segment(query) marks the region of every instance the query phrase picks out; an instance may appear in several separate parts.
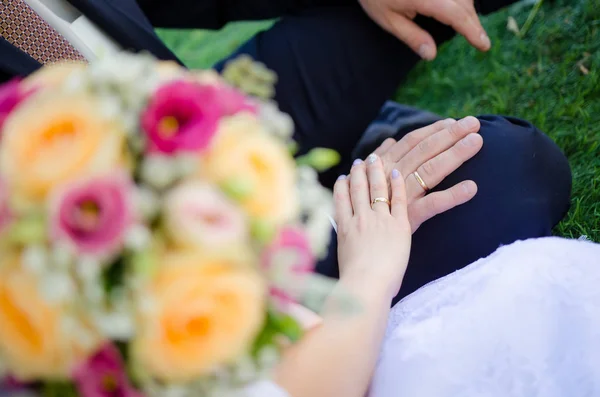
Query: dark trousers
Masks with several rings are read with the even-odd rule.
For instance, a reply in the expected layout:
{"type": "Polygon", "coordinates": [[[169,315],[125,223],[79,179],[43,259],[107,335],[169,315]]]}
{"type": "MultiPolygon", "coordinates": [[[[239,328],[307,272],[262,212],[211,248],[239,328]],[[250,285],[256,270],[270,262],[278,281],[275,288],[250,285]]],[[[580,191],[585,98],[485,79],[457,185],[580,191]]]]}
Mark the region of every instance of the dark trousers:
{"type": "MultiPolygon", "coordinates": [[[[267,31],[260,33],[240,48],[233,56],[245,53],[264,63],[281,76],[276,98],[283,110],[291,114],[296,123],[296,138],[302,150],[320,146],[334,148],[342,154],[343,164],[321,178],[324,184],[330,186],[338,174],[348,172],[347,165],[355,145],[386,99],[390,98],[401,82],[419,59],[409,48],[374,24],[359,7],[349,6],[317,9],[283,18],[267,31]]],[[[481,130],[484,140],[483,151],[443,182],[437,189],[446,188],[464,179],[473,179],[479,184],[479,192],[475,199],[463,206],[438,216],[427,222],[415,233],[410,263],[400,296],[404,296],[431,281],[448,274],[494,251],[498,246],[522,239],[550,235],[552,227],[563,217],[569,206],[571,173],[565,157],[552,141],[530,124],[514,119],[484,115],[481,130]]],[[[431,33],[439,44],[455,36],[452,29],[428,18],[418,17],[417,22],[431,33]]],[[[318,265],[318,271],[329,276],[337,276],[335,237],[329,257],[318,265]]],[[[508,0],[480,0],[477,6],[481,13],[490,13],[514,1],[508,0]]]]}
{"type": "MultiPolygon", "coordinates": [[[[400,84],[420,59],[411,49],[370,20],[357,3],[353,6],[346,6],[315,8],[284,17],[268,30],[258,34],[238,49],[231,57],[241,54],[249,54],[255,59],[264,63],[280,76],[276,90],[276,99],[282,109],[293,117],[296,124],[296,140],[302,151],[317,147],[335,148],[346,160],[366,128],[376,117],[383,103],[392,97],[400,84]]],[[[429,18],[418,17],[415,21],[431,33],[438,45],[455,36],[453,29],[429,18]]],[[[478,11],[484,14],[491,13],[517,0],[476,0],[478,11]]],[[[339,174],[345,170],[339,167],[323,176],[322,181],[326,186],[331,186],[339,174]]],[[[220,70],[227,59],[215,65],[220,70]]]]}

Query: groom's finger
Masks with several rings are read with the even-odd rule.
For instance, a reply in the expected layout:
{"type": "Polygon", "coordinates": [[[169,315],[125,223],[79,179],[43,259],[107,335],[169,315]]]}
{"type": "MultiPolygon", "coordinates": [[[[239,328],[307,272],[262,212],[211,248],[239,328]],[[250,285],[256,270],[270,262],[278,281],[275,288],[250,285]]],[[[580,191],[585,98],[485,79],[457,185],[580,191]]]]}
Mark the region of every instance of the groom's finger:
{"type": "Polygon", "coordinates": [[[387,22],[385,27],[395,36],[407,45],[422,58],[426,60],[433,60],[437,54],[436,42],[430,34],[406,16],[391,9],[387,11],[387,22]]]}
{"type": "MultiPolygon", "coordinates": [[[[426,183],[429,189],[433,189],[447,177],[467,161],[475,156],[481,149],[483,145],[483,140],[482,136],[476,133],[471,133],[447,150],[421,165],[417,170],[418,174],[426,183]]],[[[423,195],[426,193],[415,178],[411,178],[408,183],[409,198],[414,199],[423,195]]]]}
{"type": "Polygon", "coordinates": [[[439,192],[435,192],[413,202],[410,206],[408,211],[409,215],[409,219],[413,233],[426,221],[437,215],[470,201],[477,194],[477,185],[472,181],[465,181],[456,185],[449,189],[439,192]]]}
{"type": "Polygon", "coordinates": [[[391,212],[394,217],[398,219],[406,220],[408,216],[408,202],[406,194],[406,189],[403,175],[397,169],[393,169],[391,173],[391,177],[390,179],[392,195],[391,204],[391,212]]]}
{"type": "Polygon", "coordinates": [[[426,1],[418,2],[419,5],[417,11],[421,14],[435,19],[444,24],[452,27],[460,34],[464,36],[473,46],[483,51],[487,51],[490,47],[490,40],[480,24],[479,17],[475,11],[474,7],[469,8],[465,7],[453,0],[436,0],[434,1],[426,1]]]}
{"type": "Polygon", "coordinates": [[[422,142],[429,137],[447,128],[457,122],[453,119],[444,119],[436,122],[428,126],[413,131],[406,135],[391,147],[389,149],[385,154],[386,158],[395,163],[399,161],[422,142]]]}
{"type": "Polygon", "coordinates": [[[479,119],[469,116],[434,134],[423,140],[406,155],[400,162],[400,169],[404,175],[408,175],[416,170],[421,166],[431,159],[437,156],[452,147],[458,142],[469,134],[479,131],[480,127],[479,119]]]}
{"type": "Polygon", "coordinates": [[[375,154],[380,157],[386,153],[387,153],[390,148],[395,144],[396,144],[396,140],[393,138],[387,138],[387,139],[383,141],[381,145],[374,151],[374,155],[375,154]]]}

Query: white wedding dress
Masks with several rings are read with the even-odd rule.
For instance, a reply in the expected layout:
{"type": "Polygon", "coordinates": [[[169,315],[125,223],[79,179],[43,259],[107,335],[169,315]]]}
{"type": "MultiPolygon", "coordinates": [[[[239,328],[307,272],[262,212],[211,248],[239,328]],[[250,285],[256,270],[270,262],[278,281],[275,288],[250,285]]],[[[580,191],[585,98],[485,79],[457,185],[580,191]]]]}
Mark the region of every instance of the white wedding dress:
{"type": "MultiPolygon", "coordinates": [[[[373,381],[369,397],[600,397],[600,245],[587,242],[554,238],[545,238],[516,243],[499,249],[496,253],[442,279],[429,284],[397,304],[391,311],[387,333],[373,381]]],[[[284,391],[264,383],[252,397],[286,397],[284,391]]]]}
{"type": "Polygon", "coordinates": [[[600,397],[600,245],[587,242],[554,238],[546,238],[517,243],[506,247],[466,268],[428,285],[397,304],[391,312],[386,340],[372,384],[372,397],[600,397]]]}

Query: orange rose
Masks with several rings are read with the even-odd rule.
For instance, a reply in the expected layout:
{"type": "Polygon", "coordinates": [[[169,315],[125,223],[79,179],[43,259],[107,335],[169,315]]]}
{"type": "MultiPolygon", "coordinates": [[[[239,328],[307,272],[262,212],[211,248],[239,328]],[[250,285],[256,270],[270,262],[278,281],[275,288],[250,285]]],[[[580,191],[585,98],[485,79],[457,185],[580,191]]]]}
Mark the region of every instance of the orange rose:
{"type": "Polygon", "coordinates": [[[149,374],[160,380],[171,381],[185,381],[198,378],[212,369],[232,362],[248,351],[261,328],[265,314],[266,291],[262,278],[252,267],[243,266],[228,259],[209,258],[197,253],[171,253],[164,256],[159,270],[143,293],[144,300],[150,302],[148,309],[141,313],[137,337],[133,342],[133,352],[136,362],[149,374]]]}
{"type": "Polygon", "coordinates": [[[99,104],[91,97],[83,95],[72,96],[52,95],[44,93],[35,96],[22,105],[6,120],[2,142],[0,148],[0,172],[14,195],[27,202],[41,203],[51,190],[56,186],[90,174],[110,172],[123,163],[125,146],[125,133],[116,122],[103,118],[99,113],[99,104]]]}
{"type": "Polygon", "coordinates": [[[239,198],[241,204],[250,216],[277,224],[282,224],[294,218],[298,212],[298,206],[296,194],[295,162],[284,143],[265,132],[258,119],[250,113],[242,113],[223,120],[211,148],[203,158],[200,167],[202,176],[220,185],[238,183],[248,187],[248,193],[239,198]]]}
{"type": "Polygon", "coordinates": [[[58,87],[65,82],[70,75],[75,72],[80,72],[85,70],[86,64],[79,62],[67,62],[51,65],[47,65],[42,68],[28,77],[24,82],[25,87],[29,89],[42,88],[48,88],[53,89],[58,87]]]}
{"type": "Polygon", "coordinates": [[[93,337],[86,346],[77,342],[72,333],[65,329],[62,322],[67,308],[62,304],[51,304],[42,297],[38,288],[38,279],[22,267],[18,255],[3,256],[0,272],[0,354],[6,362],[9,371],[21,380],[28,381],[47,379],[67,379],[70,375],[72,368],[95,350],[100,342],[93,337]]]}

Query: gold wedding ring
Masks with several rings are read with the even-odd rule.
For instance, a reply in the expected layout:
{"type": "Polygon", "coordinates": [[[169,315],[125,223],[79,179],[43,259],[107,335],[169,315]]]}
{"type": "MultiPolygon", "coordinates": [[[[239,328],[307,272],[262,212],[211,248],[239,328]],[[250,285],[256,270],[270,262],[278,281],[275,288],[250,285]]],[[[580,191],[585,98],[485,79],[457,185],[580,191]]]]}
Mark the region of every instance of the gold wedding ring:
{"type": "Polygon", "coordinates": [[[421,177],[417,171],[416,170],[413,174],[415,178],[419,184],[424,190],[426,192],[428,192],[430,190],[426,183],[425,182],[421,177]]]}
{"type": "Polygon", "coordinates": [[[372,208],[376,203],[385,203],[390,207],[391,207],[391,203],[389,199],[382,197],[378,197],[373,199],[371,204],[372,208]]]}

